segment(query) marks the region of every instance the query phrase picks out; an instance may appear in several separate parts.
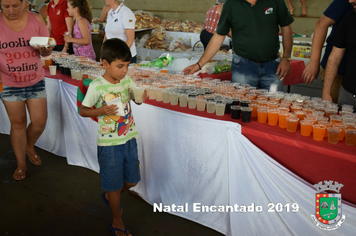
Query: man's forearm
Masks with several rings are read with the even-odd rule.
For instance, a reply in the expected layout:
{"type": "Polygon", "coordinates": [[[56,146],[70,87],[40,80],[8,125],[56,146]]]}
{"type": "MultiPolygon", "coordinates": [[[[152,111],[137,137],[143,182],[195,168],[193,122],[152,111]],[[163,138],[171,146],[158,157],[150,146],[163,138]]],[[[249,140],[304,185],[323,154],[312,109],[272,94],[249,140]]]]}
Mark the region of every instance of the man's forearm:
{"type": "Polygon", "coordinates": [[[207,48],[202,56],[199,61],[200,66],[203,67],[206,63],[210,61],[211,59],[217,52],[220,48],[225,38],[225,35],[220,35],[216,33],[215,33],[211,39],[209,43],[207,48]]]}
{"type": "Polygon", "coordinates": [[[318,21],[316,25],[312,42],[311,52],[311,56],[310,61],[315,61],[320,62],[321,55],[321,51],[327,35],[328,27],[336,23],[335,21],[329,18],[324,15],[322,15],[322,16],[318,21]]]}

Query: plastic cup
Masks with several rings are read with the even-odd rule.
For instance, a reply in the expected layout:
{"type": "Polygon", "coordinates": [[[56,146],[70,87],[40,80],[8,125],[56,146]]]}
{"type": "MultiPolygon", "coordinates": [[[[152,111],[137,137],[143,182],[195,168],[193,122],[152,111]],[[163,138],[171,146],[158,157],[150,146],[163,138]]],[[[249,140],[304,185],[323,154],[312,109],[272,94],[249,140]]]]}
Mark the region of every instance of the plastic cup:
{"type": "Polygon", "coordinates": [[[258,103],[259,107],[266,107],[267,109],[268,105],[268,101],[264,100],[258,100],[258,103]]]}
{"type": "Polygon", "coordinates": [[[298,117],[299,121],[304,120],[304,119],[306,116],[305,112],[301,110],[297,110],[294,112],[298,117]]]}
{"type": "Polygon", "coordinates": [[[220,102],[216,102],[215,105],[215,114],[218,116],[223,116],[225,113],[225,105],[227,104],[220,102]]]}
{"type": "Polygon", "coordinates": [[[279,116],[278,111],[277,109],[268,109],[268,124],[272,126],[274,126],[278,124],[278,120],[279,116]]]}
{"type": "Polygon", "coordinates": [[[180,94],[179,95],[179,106],[182,107],[187,107],[187,104],[188,94],[182,93],[180,94]]]}
{"type": "Polygon", "coordinates": [[[292,105],[291,108],[291,112],[293,112],[297,110],[302,110],[302,106],[296,105],[292,105]]]}
{"type": "Polygon", "coordinates": [[[332,124],[328,121],[318,121],[318,125],[319,124],[326,126],[326,130],[324,136],[324,137],[328,137],[328,133],[327,128],[332,126],[332,124]]]}
{"type": "Polygon", "coordinates": [[[301,122],[300,120],[301,131],[301,135],[304,136],[309,137],[311,135],[312,131],[312,129],[313,121],[307,120],[302,120],[301,122]]]}
{"type": "Polygon", "coordinates": [[[338,111],[338,110],[337,106],[336,108],[329,108],[325,109],[325,116],[329,118],[330,118],[331,115],[336,115],[338,111]]]}
{"type": "Polygon", "coordinates": [[[337,144],[339,141],[340,136],[341,132],[341,128],[335,127],[329,127],[327,128],[328,134],[328,142],[332,144],[337,144]]]}
{"type": "Polygon", "coordinates": [[[156,95],[155,88],[153,87],[149,87],[148,90],[148,98],[152,100],[155,100],[156,99],[156,95]]]}
{"type": "Polygon", "coordinates": [[[253,109],[251,115],[251,117],[257,117],[257,110],[259,105],[256,103],[250,103],[249,107],[251,107],[253,109]]]}
{"type": "Polygon", "coordinates": [[[330,118],[330,122],[333,124],[338,124],[336,123],[342,124],[342,116],[338,115],[330,115],[329,118],[330,118]]]}
{"type": "Polygon", "coordinates": [[[339,140],[340,141],[344,139],[345,135],[345,130],[346,126],[345,125],[336,123],[337,124],[333,124],[333,127],[336,127],[341,129],[339,140]]]}
{"type": "Polygon", "coordinates": [[[215,113],[215,100],[207,100],[206,103],[207,109],[207,113],[215,113]]]}
{"type": "Polygon", "coordinates": [[[299,119],[295,117],[290,117],[292,116],[286,118],[287,127],[287,131],[290,132],[296,132],[298,124],[299,119]]]}
{"type": "Polygon", "coordinates": [[[143,102],[142,98],[145,90],[143,87],[137,87],[133,89],[135,102],[137,103],[141,103],[143,102]]]}
{"type": "Polygon", "coordinates": [[[268,111],[267,107],[259,107],[257,110],[257,121],[260,123],[266,123],[268,118],[268,111]]]}
{"type": "Polygon", "coordinates": [[[356,144],[356,129],[352,128],[347,128],[345,131],[345,144],[351,146],[355,146],[356,144]]]}
{"type": "Polygon", "coordinates": [[[312,114],[313,110],[312,108],[303,108],[303,111],[307,114],[312,114]]]}
{"type": "Polygon", "coordinates": [[[269,101],[267,104],[268,108],[271,109],[277,109],[278,107],[278,102],[273,101],[269,101]]]}
{"type": "Polygon", "coordinates": [[[44,59],[45,67],[50,67],[48,66],[52,65],[52,59],[50,58],[46,58],[44,59]]]}
{"type": "Polygon", "coordinates": [[[247,107],[241,107],[241,116],[242,122],[247,123],[249,123],[251,120],[251,116],[253,108],[247,107]]]}
{"type": "Polygon", "coordinates": [[[232,105],[231,108],[231,118],[234,119],[240,119],[241,111],[241,107],[237,105],[232,105]]]}
{"type": "Polygon", "coordinates": [[[170,92],[170,104],[173,105],[178,105],[178,98],[179,96],[177,92],[170,92]]]}
{"type": "Polygon", "coordinates": [[[188,108],[191,109],[196,109],[197,103],[197,99],[196,95],[188,95],[188,108]]]}
{"type": "Polygon", "coordinates": [[[326,130],[326,126],[318,124],[314,124],[313,127],[313,139],[316,141],[322,141],[324,138],[326,130]]]}
{"type": "Polygon", "coordinates": [[[168,89],[164,89],[162,92],[163,103],[170,103],[170,93],[168,89]]]}
{"type": "Polygon", "coordinates": [[[224,102],[226,103],[225,110],[225,114],[230,114],[231,112],[231,106],[233,101],[230,99],[225,99],[224,102]]]}
{"type": "Polygon", "coordinates": [[[248,107],[250,103],[250,100],[244,99],[240,101],[241,107],[248,107]]]}
{"type": "Polygon", "coordinates": [[[206,100],[204,96],[198,96],[197,99],[197,110],[200,111],[204,111],[206,106],[206,100]]]}
{"type": "Polygon", "coordinates": [[[290,116],[290,113],[287,111],[281,110],[283,111],[279,111],[278,116],[279,114],[279,127],[282,128],[287,128],[287,123],[286,118],[290,116]]]}
{"type": "Polygon", "coordinates": [[[49,67],[50,75],[56,75],[56,71],[57,67],[56,65],[50,65],[49,67]]]}
{"type": "Polygon", "coordinates": [[[156,91],[156,101],[163,101],[163,90],[159,88],[157,88],[156,91]]]}

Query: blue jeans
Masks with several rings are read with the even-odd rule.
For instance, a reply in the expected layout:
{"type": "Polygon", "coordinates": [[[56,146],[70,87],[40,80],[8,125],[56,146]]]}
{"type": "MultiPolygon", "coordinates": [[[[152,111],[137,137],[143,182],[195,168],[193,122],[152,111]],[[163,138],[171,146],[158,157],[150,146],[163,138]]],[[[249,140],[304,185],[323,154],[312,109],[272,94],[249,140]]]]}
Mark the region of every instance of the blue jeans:
{"type": "Polygon", "coordinates": [[[3,91],[0,95],[1,95],[0,98],[9,102],[24,101],[25,101],[29,99],[34,99],[43,98],[47,97],[45,85],[45,81],[43,78],[42,80],[35,84],[31,86],[27,87],[17,87],[3,86],[3,91]]]}
{"type": "Polygon", "coordinates": [[[280,92],[283,88],[283,83],[279,79],[279,74],[276,75],[277,68],[281,60],[279,56],[276,60],[272,60],[262,63],[257,63],[244,58],[234,53],[232,63],[232,82],[243,84],[248,84],[251,86],[257,87],[260,89],[265,89],[269,90],[271,84],[278,84],[278,89],[280,92]]]}

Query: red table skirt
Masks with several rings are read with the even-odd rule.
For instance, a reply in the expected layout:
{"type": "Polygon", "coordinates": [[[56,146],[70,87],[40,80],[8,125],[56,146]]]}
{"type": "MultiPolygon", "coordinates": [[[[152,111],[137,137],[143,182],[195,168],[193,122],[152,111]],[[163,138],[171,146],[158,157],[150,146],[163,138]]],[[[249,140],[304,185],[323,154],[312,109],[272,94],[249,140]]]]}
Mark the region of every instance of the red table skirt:
{"type": "MultiPolygon", "coordinates": [[[[286,77],[285,77],[283,81],[283,85],[286,86],[296,84],[303,83],[302,74],[305,68],[305,64],[304,61],[298,60],[291,60],[290,63],[291,69],[290,74],[286,77]]],[[[231,71],[229,72],[220,73],[216,74],[212,74],[202,73],[198,74],[201,78],[205,78],[207,77],[215,79],[227,80],[231,80],[232,75],[231,71]]]]}

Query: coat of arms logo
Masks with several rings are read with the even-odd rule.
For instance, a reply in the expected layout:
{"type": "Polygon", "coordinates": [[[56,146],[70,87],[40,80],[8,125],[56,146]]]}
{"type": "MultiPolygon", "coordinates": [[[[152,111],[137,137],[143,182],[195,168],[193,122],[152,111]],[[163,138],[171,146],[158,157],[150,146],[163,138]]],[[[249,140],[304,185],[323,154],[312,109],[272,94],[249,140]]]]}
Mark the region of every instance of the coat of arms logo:
{"type": "Polygon", "coordinates": [[[314,185],[317,192],[315,198],[315,215],[313,214],[310,216],[318,228],[329,231],[334,230],[340,227],[345,220],[346,216],[342,214],[342,205],[340,189],[344,186],[338,182],[332,183],[335,181],[324,181],[324,185],[322,181],[314,185]],[[329,192],[336,192],[334,193],[326,193],[325,190],[329,190],[329,192]]]}

